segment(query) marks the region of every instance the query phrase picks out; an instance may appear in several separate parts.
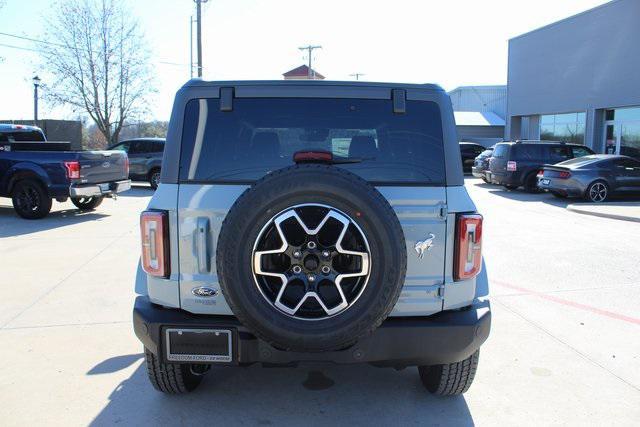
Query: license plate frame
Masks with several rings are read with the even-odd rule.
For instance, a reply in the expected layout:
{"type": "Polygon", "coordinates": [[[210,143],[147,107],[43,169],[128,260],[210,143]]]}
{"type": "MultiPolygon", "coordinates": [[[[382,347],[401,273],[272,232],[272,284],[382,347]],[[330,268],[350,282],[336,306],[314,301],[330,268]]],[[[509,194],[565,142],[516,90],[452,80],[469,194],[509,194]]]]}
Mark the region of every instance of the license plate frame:
{"type": "Polygon", "coordinates": [[[98,186],[100,189],[101,193],[106,193],[110,191],[110,187],[109,183],[100,183],[102,184],[98,184],[98,186]]]}
{"type": "Polygon", "coordinates": [[[167,328],[165,331],[166,357],[168,361],[173,362],[215,363],[231,363],[233,360],[233,331],[230,329],[208,328],[197,329],[193,328],[167,328]],[[222,351],[210,352],[207,354],[198,354],[172,351],[172,337],[184,337],[191,336],[198,341],[202,341],[206,334],[211,334],[209,338],[217,341],[217,345],[222,345],[222,351]]]}

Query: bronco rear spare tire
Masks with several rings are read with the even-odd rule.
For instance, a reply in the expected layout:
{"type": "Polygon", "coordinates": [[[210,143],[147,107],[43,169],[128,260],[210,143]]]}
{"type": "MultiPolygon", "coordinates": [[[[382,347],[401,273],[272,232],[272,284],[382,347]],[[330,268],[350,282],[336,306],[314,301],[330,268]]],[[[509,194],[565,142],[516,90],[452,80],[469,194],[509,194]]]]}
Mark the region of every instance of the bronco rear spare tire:
{"type": "Polygon", "coordinates": [[[328,351],[346,348],[378,327],[388,315],[397,301],[405,278],[407,250],[403,232],[395,212],[381,194],[371,185],[357,176],[338,167],[315,164],[302,164],[282,169],[269,174],[243,193],[231,208],[222,225],[216,252],[218,277],[226,300],[239,320],[259,337],[277,348],[296,351],[328,351]]]}

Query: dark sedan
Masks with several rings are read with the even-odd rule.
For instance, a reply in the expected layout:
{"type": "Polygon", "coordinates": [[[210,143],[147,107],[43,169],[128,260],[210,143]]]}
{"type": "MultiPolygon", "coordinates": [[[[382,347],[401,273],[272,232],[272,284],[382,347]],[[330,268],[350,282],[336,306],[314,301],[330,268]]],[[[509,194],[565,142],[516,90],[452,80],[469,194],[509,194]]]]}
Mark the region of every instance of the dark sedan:
{"type": "Polygon", "coordinates": [[[489,168],[489,161],[492,155],[494,147],[493,146],[488,148],[478,155],[475,159],[474,163],[472,167],[472,173],[474,177],[482,178],[486,183],[489,183],[485,173],[489,168]]]}
{"type": "Polygon", "coordinates": [[[603,202],[613,195],[618,195],[634,193],[640,193],[640,161],[626,156],[601,154],[603,155],[591,155],[572,159],[553,165],[545,165],[543,169],[538,175],[538,185],[540,189],[547,190],[557,197],[580,197],[592,202],[603,202]]]}

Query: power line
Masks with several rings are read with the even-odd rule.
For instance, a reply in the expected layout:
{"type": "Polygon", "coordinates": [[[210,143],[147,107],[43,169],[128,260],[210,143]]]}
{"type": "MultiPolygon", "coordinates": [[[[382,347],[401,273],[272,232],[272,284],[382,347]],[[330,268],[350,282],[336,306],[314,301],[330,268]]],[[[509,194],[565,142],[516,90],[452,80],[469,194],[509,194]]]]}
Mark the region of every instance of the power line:
{"type": "Polygon", "coordinates": [[[2,35],[10,37],[19,39],[26,40],[38,43],[45,44],[53,45],[68,48],[65,45],[48,41],[39,40],[37,39],[24,36],[21,36],[13,34],[2,32],[0,32],[0,35],[2,35]]]}
{"type": "Polygon", "coordinates": [[[10,48],[22,50],[37,52],[39,52],[38,50],[29,48],[12,45],[1,43],[0,42],[0,46],[10,48]]]}
{"type": "MultiPolygon", "coordinates": [[[[56,46],[68,49],[72,47],[61,44],[53,42],[41,40],[29,37],[23,36],[2,32],[0,32],[0,35],[29,41],[37,43],[56,46]]],[[[0,46],[10,48],[22,50],[35,52],[39,52],[39,50],[31,48],[24,47],[0,43],[0,46]]],[[[177,63],[168,61],[160,60],[154,60],[153,62],[165,65],[182,66],[188,67],[191,65],[184,63],[177,63]]]]}

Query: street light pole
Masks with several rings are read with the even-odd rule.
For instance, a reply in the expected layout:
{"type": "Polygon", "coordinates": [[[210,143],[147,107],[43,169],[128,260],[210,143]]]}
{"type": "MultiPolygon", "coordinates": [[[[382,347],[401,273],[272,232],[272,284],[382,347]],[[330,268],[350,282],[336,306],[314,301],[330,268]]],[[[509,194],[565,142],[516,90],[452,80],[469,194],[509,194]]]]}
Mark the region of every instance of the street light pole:
{"type": "Polygon", "coordinates": [[[38,90],[41,80],[37,75],[32,78],[32,79],[34,87],[34,121],[38,121],[38,90]]]}
{"type": "Polygon", "coordinates": [[[349,75],[349,76],[354,77],[355,77],[356,80],[359,80],[359,77],[366,75],[363,73],[354,73],[349,75]]]}
{"type": "Polygon", "coordinates": [[[196,9],[197,31],[197,51],[198,73],[198,77],[202,77],[202,48],[201,29],[202,25],[201,24],[201,7],[202,3],[205,3],[209,0],[193,0],[196,4],[196,9]]]}

